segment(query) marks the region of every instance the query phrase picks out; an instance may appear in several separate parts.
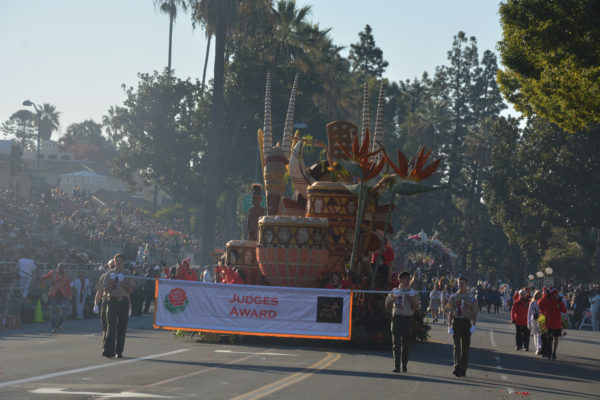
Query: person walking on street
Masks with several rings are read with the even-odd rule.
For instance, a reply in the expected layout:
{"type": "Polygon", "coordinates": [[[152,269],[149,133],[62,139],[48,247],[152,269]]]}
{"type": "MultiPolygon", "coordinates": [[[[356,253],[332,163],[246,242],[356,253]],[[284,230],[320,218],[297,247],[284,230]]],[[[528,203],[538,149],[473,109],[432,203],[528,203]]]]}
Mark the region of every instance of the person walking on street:
{"type": "Polygon", "coordinates": [[[554,340],[551,356],[552,359],[556,359],[556,355],[559,339],[562,335],[562,327],[561,312],[567,312],[564,303],[558,299],[558,288],[551,288],[542,298],[539,303],[540,312],[545,316],[545,327],[547,331],[548,342],[554,340]]]}
{"type": "Polygon", "coordinates": [[[522,289],[519,292],[519,296],[513,304],[511,311],[511,323],[515,324],[516,330],[516,346],[515,350],[518,351],[524,348],[525,352],[529,350],[530,335],[530,331],[528,327],[528,323],[529,299],[526,291],[522,289]]]}
{"type": "Polygon", "coordinates": [[[103,286],[108,298],[107,319],[108,327],[104,345],[103,356],[111,358],[115,356],[121,359],[123,353],[130,306],[129,294],[131,293],[133,286],[130,278],[124,277],[131,273],[124,268],[125,262],[125,257],[121,254],[114,255],[115,267],[114,271],[106,274],[103,279],[103,286]]]}
{"type": "Polygon", "coordinates": [[[48,294],[48,300],[50,305],[51,315],[51,333],[62,332],[62,326],[63,320],[67,313],[66,307],[67,308],[71,299],[71,289],[70,280],[65,270],[65,266],[63,264],[59,264],[56,270],[51,270],[40,279],[43,281],[50,280],[50,288],[48,294]]]}
{"type": "Polygon", "coordinates": [[[391,324],[394,364],[393,372],[407,372],[407,366],[409,354],[409,344],[412,334],[412,320],[414,312],[418,310],[417,294],[410,286],[410,273],[405,271],[400,274],[399,279],[399,286],[393,290],[386,298],[385,302],[386,310],[392,308],[392,320],[391,324]]]}
{"type": "Polygon", "coordinates": [[[538,302],[541,297],[542,292],[538,290],[534,294],[530,302],[529,303],[527,319],[528,323],[528,327],[532,333],[534,338],[534,343],[536,347],[536,354],[539,355],[541,354],[541,349],[542,345],[541,338],[541,332],[538,321],[540,313],[538,302]]]}
{"type": "Polygon", "coordinates": [[[108,330],[107,314],[106,314],[108,306],[108,294],[104,288],[104,282],[105,276],[113,271],[115,267],[114,259],[111,259],[108,263],[108,271],[101,275],[95,287],[96,294],[95,296],[93,312],[96,314],[100,313],[100,317],[102,328],[102,348],[104,348],[104,343],[106,339],[107,330],[108,330]]]}
{"type": "Polygon", "coordinates": [[[454,365],[453,374],[458,377],[466,376],[468,364],[470,341],[471,334],[475,333],[478,308],[476,299],[472,298],[467,291],[468,281],[466,277],[462,276],[458,279],[459,289],[455,294],[451,296],[446,306],[449,315],[448,322],[448,332],[453,335],[454,349],[454,365]]]}

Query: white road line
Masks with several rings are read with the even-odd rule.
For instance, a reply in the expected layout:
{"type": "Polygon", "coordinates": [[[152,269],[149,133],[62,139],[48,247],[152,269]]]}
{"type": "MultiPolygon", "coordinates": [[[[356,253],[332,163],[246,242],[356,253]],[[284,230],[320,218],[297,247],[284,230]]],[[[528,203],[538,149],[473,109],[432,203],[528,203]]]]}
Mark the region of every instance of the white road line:
{"type": "Polygon", "coordinates": [[[34,382],[51,378],[95,370],[110,367],[114,367],[135,362],[167,356],[191,350],[189,349],[180,349],[174,351],[163,353],[127,360],[115,360],[114,362],[86,367],[63,371],[44,375],[37,376],[4,382],[0,382],[0,388],[12,386],[20,384],[34,382]]]}
{"type": "Polygon", "coordinates": [[[284,356],[298,356],[295,354],[278,353],[264,352],[245,352],[241,351],[223,350],[215,350],[215,352],[220,353],[241,354],[262,355],[284,356]]]}
{"type": "Polygon", "coordinates": [[[172,396],[152,395],[153,394],[130,392],[121,392],[105,393],[99,392],[77,391],[66,391],[62,388],[41,388],[30,391],[30,393],[41,394],[57,394],[66,395],[64,394],[79,395],[104,396],[106,398],[172,398],[172,396]]]}
{"type": "Polygon", "coordinates": [[[48,343],[56,341],[57,340],[47,340],[38,342],[40,344],[48,343]]]}
{"type": "Polygon", "coordinates": [[[501,365],[497,365],[496,368],[498,370],[502,370],[502,366],[501,365]]]}
{"type": "Polygon", "coordinates": [[[501,379],[503,380],[507,380],[507,376],[505,375],[501,375],[501,379]]]}
{"type": "Polygon", "coordinates": [[[497,347],[494,339],[493,330],[491,329],[489,330],[490,336],[490,340],[493,347],[497,347]]]}

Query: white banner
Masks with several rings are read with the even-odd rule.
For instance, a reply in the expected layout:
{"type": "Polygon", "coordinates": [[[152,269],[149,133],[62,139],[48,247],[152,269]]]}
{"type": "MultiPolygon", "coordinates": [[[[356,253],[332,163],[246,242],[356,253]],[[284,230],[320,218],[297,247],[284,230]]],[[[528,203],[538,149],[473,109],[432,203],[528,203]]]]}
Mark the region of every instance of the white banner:
{"type": "Polygon", "coordinates": [[[347,290],[242,285],[166,280],[161,279],[158,283],[156,305],[155,328],[188,330],[209,332],[254,335],[350,340],[351,326],[351,291],[347,290]]]}

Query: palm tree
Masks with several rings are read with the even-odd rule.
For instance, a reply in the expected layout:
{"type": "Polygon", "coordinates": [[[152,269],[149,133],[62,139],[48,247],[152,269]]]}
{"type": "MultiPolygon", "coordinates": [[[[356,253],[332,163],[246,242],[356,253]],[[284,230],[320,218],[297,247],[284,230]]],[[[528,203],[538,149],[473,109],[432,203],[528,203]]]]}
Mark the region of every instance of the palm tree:
{"type": "Polygon", "coordinates": [[[202,82],[200,96],[202,97],[204,93],[206,76],[207,68],[208,64],[209,54],[212,37],[213,36],[211,32],[207,32],[208,39],[207,43],[207,47],[205,57],[203,72],[202,78],[202,82]]]}
{"type": "Polygon", "coordinates": [[[119,132],[120,124],[119,119],[125,111],[125,107],[116,106],[111,106],[107,112],[107,115],[102,115],[102,124],[106,131],[107,135],[109,139],[112,143],[116,149],[123,138],[123,132],[119,132]]]}
{"type": "Polygon", "coordinates": [[[210,129],[207,136],[206,167],[206,185],[202,208],[203,220],[202,227],[202,262],[209,262],[209,255],[214,246],[216,222],[216,202],[220,177],[219,159],[221,151],[222,125],[224,101],[225,45],[227,33],[235,20],[240,0],[191,0],[190,5],[194,12],[193,19],[202,24],[208,32],[213,32],[215,36],[215,58],[214,63],[212,108],[210,129]]]}
{"type": "Polygon", "coordinates": [[[168,59],[168,68],[169,74],[171,70],[172,42],[172,37],[173,27],[175,20],[177,16],[177,11],[180,7],[184,13],[187,9],[187,4],[185,0],[154,0],[154,5],[163,13],[169,15],[169,36],[168,59]]]}
{"type": "Polygon", "coordinates": [[[48,103],[44,103],[40,110],[35,109],[39,114],[39,130],[41,139],[46,140],[50,139],[54,131],[58,130],[59,126],[59,120],[60,112],[56,110],[56,106],[52,105],[48,103]]]}
{"type": "MultiPolygon", "coordinates": [[[[311,39],[315,41],[323,38],[318,38],[319,30],[313,28],[306,22],[306,18],[312,8],[308,5],[297,10],[295,0],[279,0],[276,5],[272,10],[275,21],[274,39],[276,44],[274,51],[274,58],[276,63],[289,60],[305,59],[304,55],[310,45],[311,39]]],[[[324,32],[325,36],[328,31],[324,32]]]]}

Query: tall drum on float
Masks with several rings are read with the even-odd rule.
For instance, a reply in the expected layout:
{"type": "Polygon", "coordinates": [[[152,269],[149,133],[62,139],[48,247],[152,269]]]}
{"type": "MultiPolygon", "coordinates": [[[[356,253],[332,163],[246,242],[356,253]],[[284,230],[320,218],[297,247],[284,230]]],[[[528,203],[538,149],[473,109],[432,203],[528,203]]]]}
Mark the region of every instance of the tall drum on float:
{"type": "Polygon", "coordinates": [[[259,219],[259,241],[256,252],[259,266],[262,273],[268,282],[275,286],[318,287],[324,273],[328,255],[327,242],[328,220],[323,218],[292,217],[286,216],[264,216],[259,219]]]}
{"type": "Polygon", "coordinates": [[[226,266],[239,269],[244,275],[244,280],[246,284],[254,285],[258,285],[262,283],[262,278],[256,257],[257,241],[243,240],[231,240],[226,245],[226,266]]]}
{"type": "Polygon", "coordinates": [[[328,259],[326,265],[326,273],[329,274],[333,272],[343,272],[345,264],[350,258],[354,236],[354,232],[358,207],[358,197],[350,192],[342,183],[332,182],[316,182],[308,187],[308,194],[307,215],[310,217],[317,217],[327,219],[328,223],[328,237],[327,246],[329,250],[328,259]]]}

